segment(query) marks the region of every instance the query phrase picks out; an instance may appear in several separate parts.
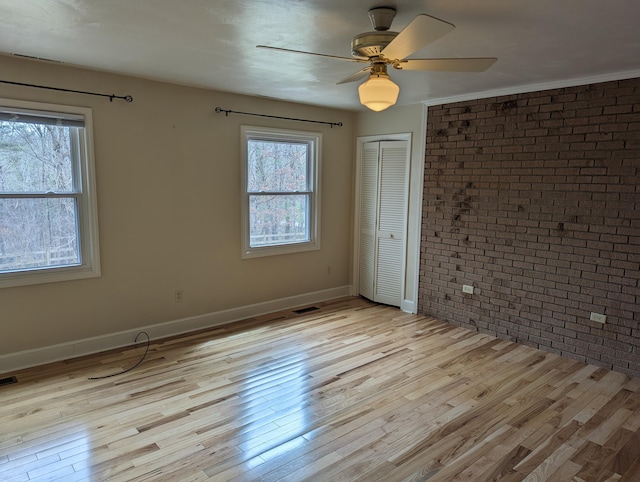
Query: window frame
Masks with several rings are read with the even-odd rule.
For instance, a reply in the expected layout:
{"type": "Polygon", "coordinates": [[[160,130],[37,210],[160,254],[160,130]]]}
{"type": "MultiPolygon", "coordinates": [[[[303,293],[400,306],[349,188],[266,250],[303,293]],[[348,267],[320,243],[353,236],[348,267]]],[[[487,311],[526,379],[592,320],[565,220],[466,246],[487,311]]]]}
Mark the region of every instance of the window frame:
{"type": "Polygon", "coordinates": [[[241,191],[242,195],[241,210],[242,225],[241,230],[242,241],[241,258],[243,259],[306,252],[320,249],[320,169],[322,154],[322,133],[314,132],[241,125],[241,191]],[[305,143],[309,144],[307,171],[310,178],[308,182],[308,191],[284,191],[288,194],[305,194],[309,196],[307,220],[309,229],[309,241],[254,247],[250,246],[250,195],[256,193],[248,191],[248,162],[248,143],[252,140],[299,143],[305,143]]]}
{"type": "Polygon", "coordinates": [[[20,111],[58,118],[76,118],[80,115],[84,120],[84,128],[71,131],[71,150],[74,190],[67,193],[0,193],[0,199],[20,197],[30,199],[74,198],[76,202],[78,243],[81,263],[74,265],[33,268],[0,273],[0,288],[13,287],[90,278],[101,276],[99,245],[98,220],[93,141],[92,112],[91,108],[28,101],[0,98],[0,109],[20,111]]]}

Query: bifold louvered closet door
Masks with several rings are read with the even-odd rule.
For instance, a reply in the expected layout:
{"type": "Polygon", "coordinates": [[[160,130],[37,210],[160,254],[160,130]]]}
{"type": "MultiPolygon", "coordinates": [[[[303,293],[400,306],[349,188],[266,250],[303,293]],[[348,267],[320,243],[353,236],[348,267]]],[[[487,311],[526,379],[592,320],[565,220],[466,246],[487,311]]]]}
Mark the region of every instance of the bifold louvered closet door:
{"type": "Polygon", "coordinates": [[[359,291],[361,295],[374,301],[395,306],[401,305],[404,282],[404,251],[406,231],[408,154],[408,141],[381,141],[365,143],[362,148],[360,198],[359,291]]]}

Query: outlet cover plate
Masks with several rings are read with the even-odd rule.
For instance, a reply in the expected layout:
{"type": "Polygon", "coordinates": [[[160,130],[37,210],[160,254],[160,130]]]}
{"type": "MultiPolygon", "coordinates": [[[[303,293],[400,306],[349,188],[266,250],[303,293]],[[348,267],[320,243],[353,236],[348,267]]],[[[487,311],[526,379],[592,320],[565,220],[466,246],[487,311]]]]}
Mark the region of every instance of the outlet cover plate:
{"type": "Polygon", "coordinates": [[[604,324],[606,323],[606,315],[593,312],[591,312],[590,316],[590,320],[593,321],[604,324]]]}
{"type": "Polygon", "coordinates": [[[473,294],[474,290],[474,287],[470,285],[463,285],[462,289],[463,293],[472,294],[473,294]]]}

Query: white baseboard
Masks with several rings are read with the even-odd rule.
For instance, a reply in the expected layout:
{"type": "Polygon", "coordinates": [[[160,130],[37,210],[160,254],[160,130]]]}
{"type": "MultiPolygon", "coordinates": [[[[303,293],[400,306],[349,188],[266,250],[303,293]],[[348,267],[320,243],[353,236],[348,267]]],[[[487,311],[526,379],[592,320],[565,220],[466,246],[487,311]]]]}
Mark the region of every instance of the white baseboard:
{"type": "Polygon", "coordinates": [[[133,344],[136,336],[142,331],[147,332],[152,340],[163,338],[221,325],[256,316],[329,300],[351,295],[352,286],[343,286],[335,288],[313,292],[206,314],[140,327],[128,330],[95,337],[82,339],[60,344],[3,355],[0,355],[0,374],[44,364],[86,355],[133,344]]]}

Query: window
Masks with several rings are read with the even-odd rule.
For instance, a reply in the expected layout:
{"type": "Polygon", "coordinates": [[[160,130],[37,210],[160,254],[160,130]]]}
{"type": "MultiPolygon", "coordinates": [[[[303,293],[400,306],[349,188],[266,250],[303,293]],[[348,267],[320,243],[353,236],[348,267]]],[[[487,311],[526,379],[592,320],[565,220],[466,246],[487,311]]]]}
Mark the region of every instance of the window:
{"type": "Polygon", "coordinates": [[[0,287],[15,286],[100,276],[98,247],[97,216],[91,138],[91,109],[0,99],[0,287]]]}
{"type": "Polygon", "coordinates": [[[243,189],[243,244],[242,257],[246,258],[299,252],[320,249],[319,219],[319,168],[322,134],[318,133],[242,126],[243,189]]]}

